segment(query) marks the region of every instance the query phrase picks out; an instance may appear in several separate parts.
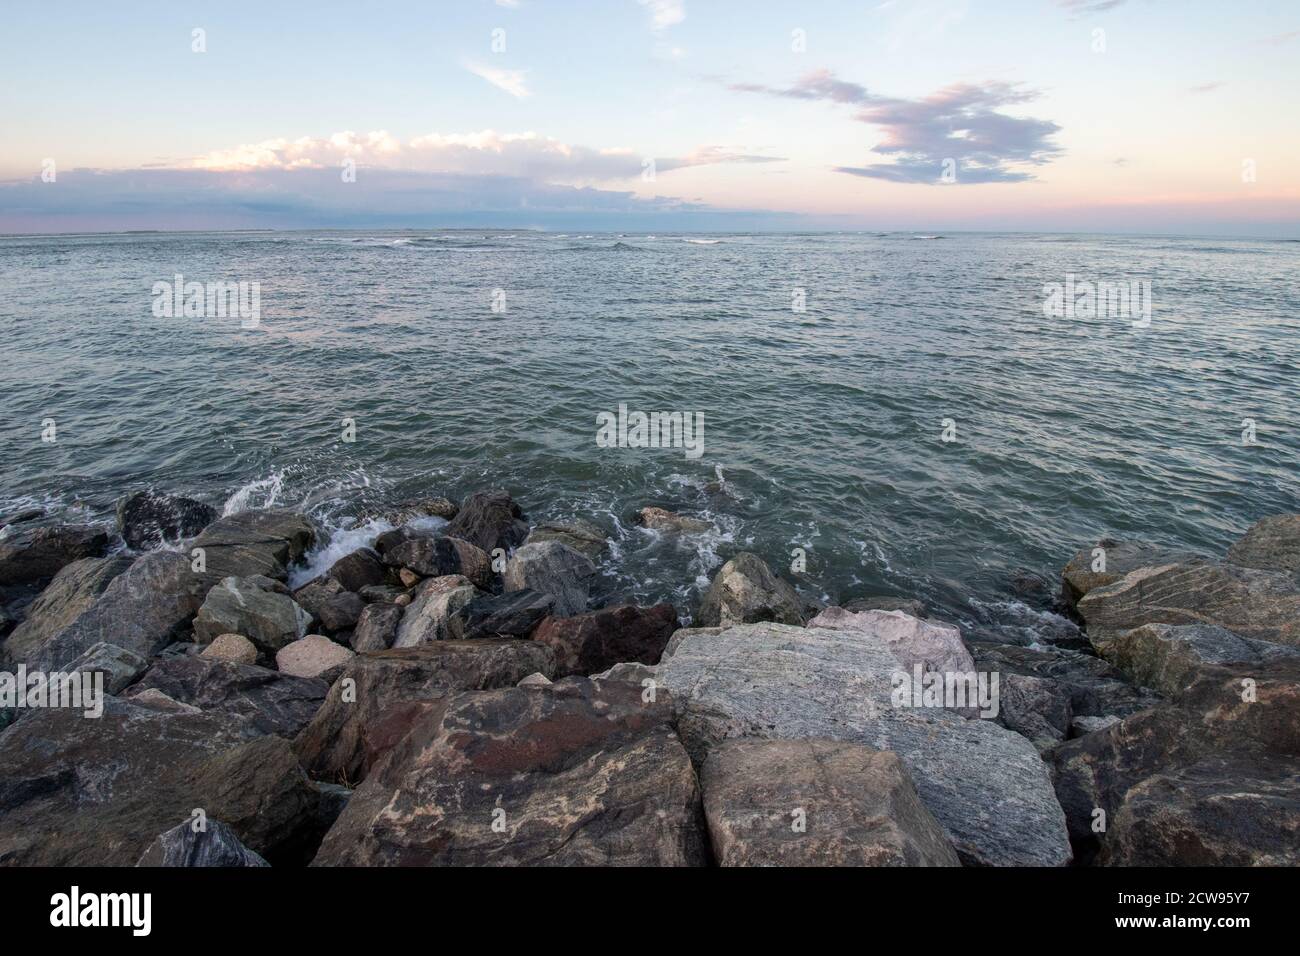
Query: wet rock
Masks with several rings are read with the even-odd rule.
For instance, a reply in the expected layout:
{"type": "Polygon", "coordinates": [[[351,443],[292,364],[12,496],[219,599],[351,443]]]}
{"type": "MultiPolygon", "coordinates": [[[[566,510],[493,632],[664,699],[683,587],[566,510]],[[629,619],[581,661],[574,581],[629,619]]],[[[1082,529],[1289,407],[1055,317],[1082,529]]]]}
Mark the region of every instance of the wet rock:
{"type": "Polygon", "coordinates": [[[291,740],[315,715],[329,690],[326,683],[247,663],[196,656],[186,656],[161,660],[154,664],[139,682],[129,689],[126,696],[139,702],[136,695],[149,691],[157,691],[176,701],[210,713],[236,716],[246,720],[251,732],[277,735],[291,740]]]}
{"type": "Polygon", "coordinates": [[[505,491],[490,491],[471,494],[462,503],[458,512],[445,529],[447,536],[466,540],[489,554],[496,548],[510,550],[522,544],[528,535],[528,525],[520,508],[505,491]]]}
{"type": "Polygon", "coordinates": [[[1173,563],[1194,558],[1191,554],[1160,547],[1143,541],[1123,541],[1107,538],[1098,541],[1093,547],[1080,550],[1069,560],[1062,573],[1062,597],[1066,605],[1072,608],[1093,589],[1113,584],[1132,571],[1149,566],[1173,563]]]}
{"type": "MultiPolygon", "coordinates": [[[[492,587],[495,577],[491,567],[491,560],[487,553],[467,541],[450,537],[414,536],[388,547],[383,560],[390,565],[428,578],[461,574],[477,586],[487,589],[492,587]]],[[[411,578],[403,576],[402,580],[405,584],[411,578]]]]}
{"type": "Polygon", "coordinates": [[[713,748],[701,771],[706,818],[715,858],[723,866],[960,866],[959,859],[940,825],[922,803],[898,755],[855,743],[813,739],[809,740],[730,740],[713,748]]]}
{"type": "Polygon", "coordinates": [[[559,617],[582,613],[587,607],[591,579],[595,574],[596,568],[589,559],[565,545],[555,541],[547,541],[523,546],[511,556],[504,575],[504,585],[507,592],[531,589],[554,597],[553,615],[559,617]]]}
{"type": "Polygon", "coordinates": [[[227,633],[218,636],[208,645],[203,648],[199,656],[208,659],[228,660],[236,663],[255,664],[259,655],[256,646],[246,638],[239,634],[227,633]]]}
{"type": "Polygon", "coordinates": [[[101,528],[84,525],[22,527],[0,539],[0,586],[31,584],[50,579],[66,566],[77,560],[101,556],[108,542],[108,534],[101,528]]]}
{"type": "Polygon", "coordinates": [[[478,639],[496,637],[527,638],[550,612],[555,600],[549,595],[526,589],[498,595],[481,595],[474,598],[465,608],[464,639],[478,639]]]}
{"type": "Polygon", "coordinates": [[[405,589],[391,585],[376,585],[363,588],[359,592],[365,603],[392,604],[396,603],[398,598],[406,595],[405,589]]]}
{"type": "Polygon", "coordinates": [[[703,865],[706,861],[699,792],[691,762],[671,726],[671,708],[665,697],[657,704],[644,704],[637,688],[618,683],[596,684],[582,679],[544,687],[514,688],[452,695],[421,715],[404,738],[358,789],[322,845],[313,865],[703,865]]]}
{"type": "Polygon", "coordinates": [[[580,517],[567,520],[546,522],[538,525],[532,529],[524,544],[529,544],[547,541],[556,541],[569,547],[595,562],[609,546],[605,532],[597,525],[580,517]]]}
{"type": "Polygon", "coordinates": [[[553,648],[558,675],[591,675],[623,662],[657,663],[677,627],[677,611],[669,604],[660,604],[649,608],[623,605],[565,618],[549,617],[533,635],[533,640],[553,648]]]}
{"type": "Polygon", "coordinates": [[[303,830],[319,798],[284,739],[272,736],[248,738],[255,731],[243,719],[207,713],[170,713],[108,696],[102,717],[91,721],[66,708],[31,711],[0,736],[0,862],[20,866],[132,866],[161,833],[191,818],[191,810],[201,807],[209,818],[225,821],[246,846],[273,863],[294,863],[309,851],[314,835],[303,830]]]}
{"type": "Polygon", "coordinates": [[[403,608],[394,604],[372,604],[365,607],[359,618],[352,637],[351,646],[357,652],[368,652],[388,649],[394,642],[403,613],[403,608]]]}
{"type": "Polygon", "coordinates": [[[386,711],[408,709],[398,717],[412,712],[408,705],[440,700],[448,691],[489,689],[514,685],[531,673],[554,674],[553,654],[548,648],[530,641],[491,640],[471,642],[450,641],[360,655],[352,658],[314,719],[295,739],[295,749],[311,776],[332,782],[354,783],[366,777],[372,759],[382,752],[372,745],[368,754],[366,740],[367,728],[379,725],[386,711]]]}
{"type": "Polygon", "coordinates": [[[791,585],[776,576],[762,559],[752,553],[742,552],[728,562],[719,570],[702,601],[697,623],[703,626],[728,626],[744,623],[772,622],[795,625],[802,624],[804,617],[798,596],[791,585]]]}
{"type": "Polygon", "coordinates": [[[1203,561],[1195,561],[1141,568],[1106,586],[1093,589],[1076,605],[1094,645],[1101,646],[1112,635],[1148,624],[1215,624],[1244,637],[1292,645],[1300,644],[1300,593],[1290,575],[1203,561]]]}
{"type": "Polygon", "coordinates": [[[290,597],[278,593],[265,591],[239,578],[227,577],[209,591],[194,621],[193,629],[196,642],[207,643],[224,633],[237,633],[248,637],[261,652],[271,654],[305,634],[311,622],[310,615],[290,597]]]}
{"type": "Polygon", "coordinates": [[[309,635],[284,646],[276,654],[276,664],[279,672],[293,676],[318,679],[330,684],[341,673],[356,652],[320,635],[309,635]]]}
{"type": "Polygon", "coordinates": [[[293,600],[310,615],[313,622],[319,621],[322,608],[331,600],[344,592],[343,585],[335,579],[323,575],[309,581],[292,592],[293,600]]]}
{"type": "Polygon", "coordinates": [[[899,611],[922,620],[928,618],[928,612],[923,602],[919,600],[888,596],[873,596],[846,601],[842,606],[844,610],[857,613],[870,610],[899,611]]]}
{"type": "Polygon", "coordinates": [[[120,647],[101,641],[89,648],[65,669],[69,672],[99,673],[103,675],[103,689],[106,694],[117,695],[148,669],[148,661],[139,655],[120,647]]]}
{"type": "Polygon", "coordinates": [[[196,535],[219,516],[212,507],[189,498],[158,493],[151,491],[141,491],[120,500],[116,508],[117,528],[123,539],[130,548],[140,551],[158,547],[166,542],[173,542],[196,535]]]}
{"type": "Polygon", "coordinates": [[[190,548],[202,548],[207,571],[221,577],[248,577],[259,574],[278,580],[286,579],[290,566],[299,560],[316,541],[318,532],[315,522],[307,516],[286,510],[272,509],[259,511],[248,511],[221,518],[211,524],[189,543],[190,548]]]}
{"type": "Polygon", "coordinates": [[[321,628],[330,633],[337,633],[355,627],[366,605],[360,595],[352,592],[343,592],[331,598],[321,605],[318,617],[321,628]]]}
{"type": "Polygon", "coordinates": [[[407,648],[430,642],[462,639],[464,635],[466,608],[480,593],[471,584],[443,590],[438,586],[420,590],[420,594],[405,611],[399,624],[393,644],[394,648],[407,648]]]}
{"type": "Polygon", "coordinates": [[[69,624],[51,635],[26,658],[29,668],[51,671],[60,669],[98,642],[111,643],[146,658],[159,653],[193,618],[216,579],[208,574],[194,573],[186,556],[173,552],[160,551],[146,554],[135,560],[128,569],[115,576],[89,606],[69,624]]]}
{"type": "Polygon", "coordinates": [[[1300,515],[1290,514],[1269,517],[1257,522],[1229,549],[1227,561],[1245,567],[1286,573],[1295,577],[1300,575],[1300,515]]]}
{"type": "Polygon", "coordinates": [[[370,586],[383,585],[388,579],[389,570],[376,552],[370,548],[361,548],[341,558],[330,567],[325,576],[338,581],[346,592],[359,592],[370,586]]]}
{"type": "Polygon", "coordinates": [[[405,501],[388,511],[383,516],[388,522],[399,527],[422,518],[434,517],[449,520],[455,517],[459,509],[458,505],[446,498],[434,496],[405,501]]]}
{"type": "Polygon", "coordinates": [[[137,867],[264,867],[270,866],[263,858],[243,845],[233,830],[217,820],[207,819],[199,830],[193,822],[182,823],[159,835],[136,863],[137,867]]]}
{"type": "Polygon", "coordinates": [[[11,525],[15,525],[35,520],[44,516],[45,514],[44,510],[39,508],[30,508],[0,517],[0,530],[11,525]]]}
{"type": "Polygon", "coordinates": [[[987,720],[965,718],[942,708],[895,707],[891,680],[902,664],[885,643],[867,631],[794,627],[767,623],[736,626],[717,635],[692,634],[660,666],[660,680],[676,701],[679,733],[695,760],[701,760],[721,741],[737,737],[776,739],[829,738],[895,751],[908,769],[924,804],[940,823],[966,865],[1063,865],[1071,860],[1064,819],[1042,761],[1030,741],[987,720]]]}
{"type": "Polygon", "coordinates": [[[654,530],[671,532],[700,533],[712,530],[712,525],[706,521],[681,515],[658,507],[644,507],[637,513],[635,520],[637,524],[654,530]]]}
{"type": "Polygon", "coordinates": [[[67,627],[88,610],[115,578],[130,567],[133,559],[123,556],[108,558],[86,558],[71,562],[62,568],[27,608],[26,616],[13,630],[3,647],[2,655],[15,662],[25,662],[49,639],[67,627]]]}
{"type": "Polygon", "coordinates": [[[1000,673],[1003,682],[1011,674],[1054,680],[1069,690],[1071,713],[1077,716],[1128,715],[1155,706],[1161,699],[1154,691],[1132,685],[1117,668],[1098,657],[1070,649],[1048,646],[1033,648],[983,643],[970,643],[977,670],[1000,673]]]}

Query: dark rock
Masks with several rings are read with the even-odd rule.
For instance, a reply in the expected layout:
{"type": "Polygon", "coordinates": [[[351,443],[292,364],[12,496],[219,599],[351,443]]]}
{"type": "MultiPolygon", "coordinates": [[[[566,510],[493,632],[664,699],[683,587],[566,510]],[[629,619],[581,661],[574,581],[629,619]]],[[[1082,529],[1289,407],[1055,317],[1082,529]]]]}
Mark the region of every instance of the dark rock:
{"type": "Polygon", "coordinates": [[[970,646],[977,669],[988,672],[998,672],[1004,682],[1010,674],[1053,680],[1068,689],[1070,710],[1074,716],[1126,716],[1149,708],[1159,703],[1160,697],[1149,689],[1134,687],[1117,668],[1094,655],[1052,646],[1034,648],[973,642],[970,646]]]}
{"type": "Polygon", "coordinates": [[[504,490],[472,493],[462,503],[458,512],[445,529],[448,536],[468,541],[489,554],[499,547],[508,551],[522,544],[528,535],[528,525],[520,508],[504,490]]]}
{"type": "Polygon", "coordinates": [[[94,645],[66,667],[67,672],[85,672],[103,674],[103,692],[116,696],[148,669],[148,661],[139,655],[115,645],[102,642],[94,645]]]}
{"type": "Polygon", "coordinates": [[[681,515],[661,508],[651,506],[642,508],[635,516],[635,523],[641,526],[660,531],[694,533],[702,533],[712,530],[712,525],[706,521],[681,515]]]}
{"type": "Polygon", "coordinates": [[[567,520],[546,522],[533,528],[524,544],[553,540],[572,548],[595,562],[608,547],[608,540],[604,531],[592,522],[577,518],[567,520]]]}
{"type": "Polygon", "coordinates": [[[559,676],[596,674],[622,662],[657,663],[678,625],[677,612],[667,603],[647,608],[625,605],[565,618],[549,618],[533,634],[533,639],[552,648],[556,657],[556,672],[559,676]]]}
{"type": "Polygon", "coordinates": [[[361,613],[352,636],[351,647],[359,653],[386,650],[392,646],[403,614],[403,608],[394,604],[372,604],[365,607],[361,613]]]}
{"type": "Polygon", "coordinates": [[[108,542],[108,534],[101,528],[83,525],[35,526],[18,530],[0,540],[0,585],[6,586],[37,583],[53,577],[63,568],[74,561],[102,555],[108,542]]]}
{"type": "Polygon", "coordinates": [[[473,599],[465,608],[464,638],[476,639],[506,636],[526,639],[553,608],[554,600],[552,596],[528,589],[497,595],[482,595],[473,599]]]}
{"type": "Polygon", "coordinates": [[[291,739],[309,723],[325,700],[329,687],[324,681],[292,676],[252,664],[189,655],[161,660],[153,665],[139,682],[128,690],[127,698],[153,688],[176,701],[198,707],[204,712],[235,715],[246,719],[253,731],[263,734],[272,734],[291,739]]]}
{"type": "Polygon", "coordinates": [[[36,508],[19,511],[0,518],[0,528],[27,522],[43,517],[45,513],[42,509],[36,508]]]}
{"type": "Polygon", "coordinates": [[[321,625],[326,631],[334,633],[353,628],[357,623],[366,605],[360,595],[352,592],[343,592],[326,601],[320,608],[318,617],[321,625]]]}
{"type": "Polygon", "coordinates": [[[136,867],[265,867],[270,866],[263,858],[243,845],[233,830],[217,820],[206,819],[199,830],[194,821],[182,823],[163,833],[151,844],[137,863],[136,867]]]}
{"type": "Polygon", "coordinates": [[[343,585],[335,579],[322,575],[307,582],[292,592],[293,600],[310,615],[313,621],[319,621],[321,611],[326,603],[344,592],[343,585]]]}
{"type": "Polygon", "coordinates": [[[195,641],[208,644],[220,634],[235,633],[247,637],[264,654],[273,654],[287,644],[305,635],[311,622],[309,614],[287,595],[263,590],[242,579],[227,577],[209,591],[195,619],[193,627],[195,641]]]}
{"type": "Polygon", "coordinates": [[[546,541],[522,546],[511,556],[503,577],[505,590],[509,592],[530,589],[550,595],[555,601],[552,613],[561,617],[581,613],[587,609],[591,578],[597,573],[594,564],[582,554],[556,541],[546,541]]]}
{"type": "Polygon", "coordinates": [[[671,705],[664,694],[657,703],[644,703],[637,687],[616,682],[601,684],[578,680],[547,686],[451,695],[419,716],[406,736],[357,791],[325,839],[313,865],[703,865],[706,861],[699,790],[691,762],[671,726],[671,705]]]}
{"type": "Polygon", "coordinates": [[[3,656],[15,662],[25,662],[50,638],[69,626],[93,604],[115,578],[130,567],[133,559],[123,556],[107,558],[87,558],[74,561],[62,568],[28,607],[25,619],[15,627],[3,648],[3,656]]]}
{"type": "Polygon", "coordinates": [[[450,538],[428,535],[404,536],[400,541],[387,545],[383,559],[390,567],[405,567],[425,577],[436,577],[460,573],[460,557],[450,538]]]}
{"type": "Polygon", "coordinates": [[[161,711],[109,696],[100,719],[85,720],[79,711],[57,708],[31,711],[0,736],[0,864],[24,866],[132,866],[160,833],[191,819],[191,811],[200,807],[208,818],[225,821],[245,845],[274,864],[299,862],[319,837],[312,817],[320,797],[295,760],[288,742],[276,736],[249,737],[255,732],[245,720],[227,715],[161,711]]]}
{"type": "Polygon", "coordinates": [[[394,648],[407,648],[430,642],[463,639],[466,608],[480,593],[471,585],[454,583],[465,580],[458,575],[429,579],[420,589],[416,598],[404,611],[393,644],[394,648]]]}
{"type": "Polygon", "coordinates": [[[1070,688],[1058,681],[1036,677],[1007,674],[1000,678],[1000,719],[1003,725],[1027,737],[1041,752],[1066,739],[1073,718],[1070,688]]]}
{"type": "Polygon", "coordinates": [[[422,518],[433,517],[449,520],[455,517],[460,507],[445,497],[435,497],[406,500],[383,514],[383,518],[392,524],[401,526],[422,518]]]}
{"type": "Polygon", "coordinates": [[[942,828],[922,803],[905,768],[896,755],[859,744],[817,739],[809,740],[730,740],[713,749],[700,772],[705,811],[715,859],[723,866],[960,866],[959,859],[942,828]]]}
{"type": "Polygon", "coordinates": [[[742,552],[725,564],[717,574],[702,601],[697,623],[702,626],[727,626],[744,623],[770,622],[797,625],[804,623],[804,614],[797,594],[791,585],[776,576],[762,559],[752,553],[742,552]]]}
{"type": "Polygon", "coordinates": [[[357,655],[333,684],[325,703],[312,721],[295,739],[295,749],[308,771],[316,779],[354,784],[365,776],[373,759],[383,752],[376,746],[367,757],[366,732],[373,734],[385,711],[418,702],[436,701],[452,690],[481,690],[513,685],[532,672],[554,673],[553,653],[547,647],[528,641],[491,640],[474,642],[452,641],[357,655]]]}
{"type": "Polygon", "coordinates": [[[392,585],[377,585],[363,588],[358,592],[366,603],[387,604],[395,604],[398,598],[407,594],[405,589],[392,585]]]}
{"type": "Polygon", "coordinates": [[[385,584],[388,579],[388,569],[375,550],[368,548],[361,548],[341,558],[330,567],[324,576],[338,581],[346,592],[360,592],[363,588],[385,584]]]}
{"type": "Polygon", "coordinates": [[[199,610],[206,595],[217,581],[212,575],[192,572],[189,558],[175,552],[157,551],[138,557],[128,569],[113,577],[101,594],[67,626],[50,635],[26,660],[29,668],[51,671],[61,668],[101,641],[113,644],[146,658],[152,657],[173,641],[199,610]]]}
{"type": "Polygon", "coordinates": [[[128,546],[139,551],[158,547],[165,542],[173,542],[196,535],[219,516],[212,507],[189,498],[142,491],[120,500],[117,505],[116,514],[118,531],[128,546]]]}
{"type": "Polygon", "coordinates": [[[248,511],[221,518],[211,524],[190,542],[190,547],[202,549],[207,571],[221,577],[248,577],[259,574],[278,580],[285,579],[292,564],[298,561],[315,542],[318,534],[316,523],[305,515],[285,510],[272,509],[257,511],[248,511]]]}

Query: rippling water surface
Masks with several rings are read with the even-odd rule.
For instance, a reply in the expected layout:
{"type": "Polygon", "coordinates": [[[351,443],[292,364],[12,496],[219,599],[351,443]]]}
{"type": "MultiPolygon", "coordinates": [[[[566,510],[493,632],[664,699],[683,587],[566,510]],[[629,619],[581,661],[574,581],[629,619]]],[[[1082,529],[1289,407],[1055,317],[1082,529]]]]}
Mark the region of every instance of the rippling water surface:
{"type": "Polygon", "coordinates": [[[921,596],[963,622],[1012,632],[1039,619],[1012,599],[1006,581],[1019,568],[1054,575],[1075,548],[1108,533],[1216,552],[1260,516],[1299,509],[1300,243],[1212,239],[965,234],[925,240],[905,235],[729,235],[706,237],[473,232],[217,233],[0,239],[0,330],[5,352],[0,408],[5,460],[0,512],[34,504],[82,516],[108,515],[117,494],[147,486],[198,496],[230,511],[273,504],[303,505],[340,530],[363,508],[419,494],[459,495],[488,485],[508,487],[534,519],[585,515],[613,534],[605,596],[674,600],[686,611],[716,566],[735,550],[756,550],[782,571],[796,546],[807,550],[807,572],[793,575],[808,597],[831,600],[881,592],[921,596]],[[689,461],[680,449],[603,449],[596,445],[596,415],[623,402],[637,410],[704,412],[705,455],[689,461]],[[150,288],[180,272],[187,280],[260,282],[262,326],[242,332],[236,319],[155,318],[150,288]],[[1046,319],[1042,286],[1066,279],[1151,280],[1154,308],[1149,329],[1119,318],[1046,319]],[[632,512],[649,503],[709,518],[716,532],[667,538],[632,526],[632,512]],[[1259,443],[1242,445],[1243,419],[1254,419],[1259,443]],[[356,442],[341,441],[342,418],[356,419],[356,442]],[[56,420],[57,442],[41,442],[42,420],[56,420]],[[793,289],[806,289],[807,312],[791,311],[793,289]],[[944,418],[956,422],[957,442],[941,441],[944,418]],[[505,312],[491,311],[496,289],[505,290],[505,312]]]}

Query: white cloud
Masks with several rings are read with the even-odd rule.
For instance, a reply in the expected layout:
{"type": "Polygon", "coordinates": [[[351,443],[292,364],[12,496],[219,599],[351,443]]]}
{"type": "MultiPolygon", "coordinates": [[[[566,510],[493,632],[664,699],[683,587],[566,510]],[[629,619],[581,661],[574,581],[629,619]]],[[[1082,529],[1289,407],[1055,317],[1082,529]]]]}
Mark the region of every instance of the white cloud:
{"type": "Polygon", "coordinates": [[[658,32],[664,31],[670,27],[682,22],[685,18],[685,11],[684,0],[639,0],[640,4],[650,9],[652,21],[652,29],[658,32]]]}
{"type": "Polygon", "coordinates": [[[463,64],[466,69],[500,89],[519,99],[527,98],[531,94],[526,84],[524,71],[499,69],[468,62],[463,64]]]}

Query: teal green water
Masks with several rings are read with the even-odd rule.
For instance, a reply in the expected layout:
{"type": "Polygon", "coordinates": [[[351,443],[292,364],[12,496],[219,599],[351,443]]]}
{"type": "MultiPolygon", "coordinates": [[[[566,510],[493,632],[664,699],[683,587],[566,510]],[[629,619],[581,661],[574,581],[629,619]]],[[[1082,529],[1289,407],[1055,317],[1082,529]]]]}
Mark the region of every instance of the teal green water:
{"type": "Polygon", "coordinates": [[[1260,516],[1299,509],[1300,243],[1162,238],[956,234],[930,240],[901,235],[730,235],[710,237],[457,232],[329,233],[325,232],[0,238],[0,332],[6,345],[0,421],[6,457],[0,511],[36,503],[68,514],[106,516],[118,494],[146,486],[195,495],[227,509],[301,504],[341,531],[362,508],[418,494],[460,495],[487,485],[508,487],[534,519],[582,515],[603,524],[615,539],[604,582],[606,596],[674,600],[686,611],[721,560],[744,548],[785,569],[796,546],[807,550],[807,572],[791,575],[810,597],[831,600],[878,592],[921,596],[969,625],[1025,635],[1052,623],[1011,599],[1006,580],[1019,567],[1053,575],[1074,549],[1107,533],[1217,552],[1260,516]],[[187,280],[259,282],[261,327],[242,331],[237,319],[155,317],[150,289],[180,272],[187,280]],[[595,418],[624,402],[633,410],[704,413],[704,454],[693,461],[679,448],[599,448],[595,418]],[[1044,285],[1085,278],[1151,282],[1151,325],[1138,329],[1126,318],[1047,318],[1044,285]],[[630,516],[649,503],[708,518],[714,532],[668,538],[632,526],[630,516]],[[41,441],[43,420],[56,420],[57,442],[41,441]],[[1242,444],[1243,420],[1255,421],[1257,443],[1242,444]],[[341,441],[344,417],[356,421],[356,442],[341,441]],[[791,310],[794,289],[805,289],[807,312],[791,310]],[[956,423],[956,442],[942,441],[943,419],[956,423]],[[492,311],[494,290],[504,290],[504,312],[492,311]]]}

